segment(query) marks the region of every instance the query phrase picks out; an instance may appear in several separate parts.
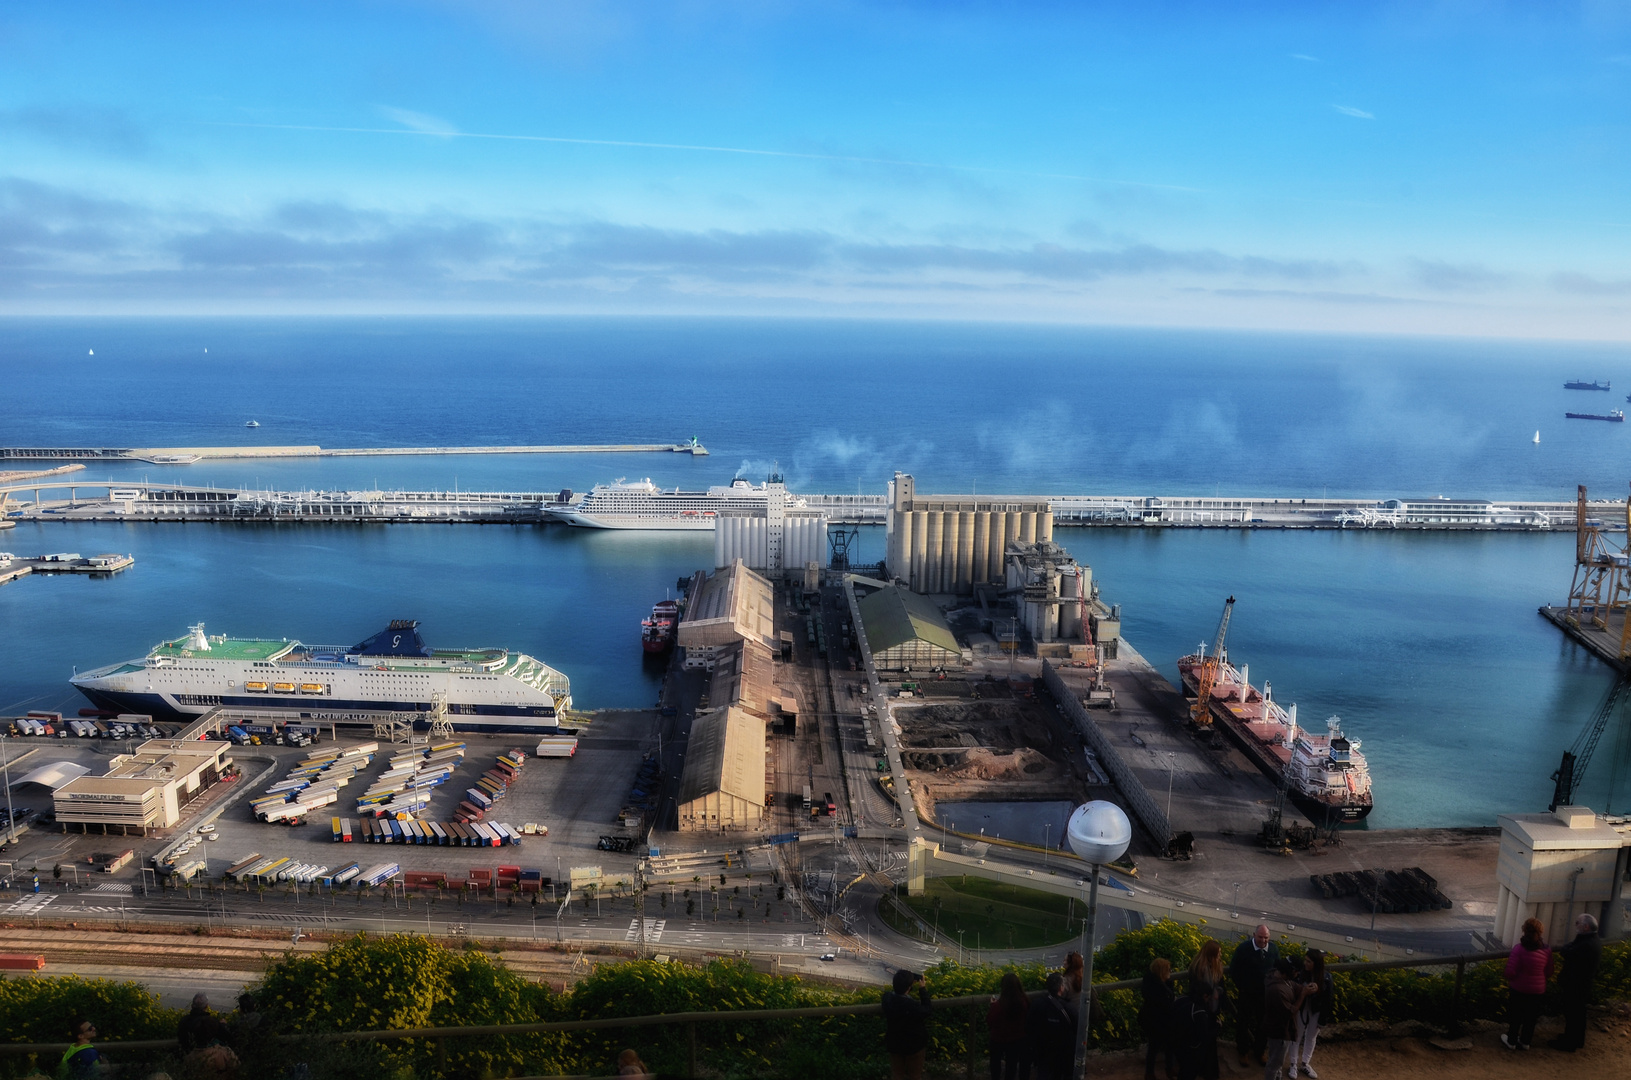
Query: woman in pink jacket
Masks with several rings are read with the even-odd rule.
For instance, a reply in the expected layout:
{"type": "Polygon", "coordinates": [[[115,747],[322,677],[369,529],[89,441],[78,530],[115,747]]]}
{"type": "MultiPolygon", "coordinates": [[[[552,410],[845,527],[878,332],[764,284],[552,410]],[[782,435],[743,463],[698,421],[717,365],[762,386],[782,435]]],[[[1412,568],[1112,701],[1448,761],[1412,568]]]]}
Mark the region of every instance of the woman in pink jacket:
{"type": "Polygon", "coordinates": [[[1544,944],[1544,926],[1538,919],[1530,918],[1523,923],[1521,941],[1510,951],[1505,970],[1510,991],[1508,1031],[1502,1036],[1502,1044],[1513,1050],[1529,1050],[1553,963],[1551,949],[1544,944]]]}

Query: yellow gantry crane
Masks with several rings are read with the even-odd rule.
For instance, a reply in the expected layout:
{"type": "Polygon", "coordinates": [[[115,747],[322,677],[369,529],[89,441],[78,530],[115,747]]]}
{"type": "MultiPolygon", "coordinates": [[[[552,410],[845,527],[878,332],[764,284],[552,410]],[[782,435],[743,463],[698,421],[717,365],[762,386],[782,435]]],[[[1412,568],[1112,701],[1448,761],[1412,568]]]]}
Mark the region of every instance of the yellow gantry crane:
{"type": "MultiPolygon", "coordinates": [[[[1576,521],[1577,543],[1576,562],[1566,612],[1566,620],[1577,628],[1583,629],[1588,625],[1608,633],[1610,616],[1619,615],[1622,621],[1618,654],[1621,661],[1631,660],[1631,618],[1626,617],[1631,601],[1631,560],[1626,549],[1616,549],[1605,536],[1601,524],[1588,518],[1587,489],[1581,484],[1577,489],[1577,510],[1576,521]]],[[[1625,511],[1628,534],[1631,538],[1631,498],[1627,498],[1625,511]]]]}
{"type": "Polygon", "coordinates": [[[1226,600],[1214,642],[1212,656],[1207,656],[1205,642],[1200,645],[1198,669],[1195,674],[1197,693],[1192,709],[1192,721],[1196,726],[1207,727],[1212,723],[1210,703],[1214,687],[1222,664],[1228,662],[1225,643],[1235,597],[1231,595],[1226,600]]]}

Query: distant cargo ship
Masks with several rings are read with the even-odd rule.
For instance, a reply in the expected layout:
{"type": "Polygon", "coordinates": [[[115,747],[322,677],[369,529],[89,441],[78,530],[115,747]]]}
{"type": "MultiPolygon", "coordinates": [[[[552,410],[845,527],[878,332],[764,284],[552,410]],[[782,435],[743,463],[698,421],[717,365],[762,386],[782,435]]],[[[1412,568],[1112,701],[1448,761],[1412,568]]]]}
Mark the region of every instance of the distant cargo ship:
{"type": "Polygon", "coordinates": [[[664,653],[672,646],[679,617],[679,606],[676,600],[664,600],[654,605],[650,617],[642,621],[642,648],[647,653],[664,653]]]}
{"type": "MultiPolygon", "coordinates": [[[[611,529],[714,531],[718,515],[726,511],[763,512],[769,502],[769,484],[755,484],[738,477],[728,485],[715,485],[703,492],[660,488],[648,478],[640,481],[597,484],[588,493],[576,495],[564,490],[558,500],[543,507],[551,518],[576,526],[611,529]]],[[[804,500],[790,496],[790,506],[805,506],[804,500]]]]}
{"type": "Polygon", "coordinates": [[[1625,416],[1623,410],[1613,410],[1607,414],[1588,414],[1569,412],[1565,414],[1566,418],[1605,421],[1619,423],[1624,422],[1625,416]]]}
{"type": "Polygon", "coordinates": [[[218,706],[292,711],[319,719],[343,720],[383,712],[423,714],[425,727],[435,706],[444,703],[447,717],[457,729],[474,732],[557,733],[560,714],[570,707],[570,682],[564,674],[529,656],[502,648],[432,649],[422,641],[416,620],[400,620],[355,646],[308,646],[293,640],[206,636],[202,622],[189,628],[188,636],[159,644],[147,656],[75,675],[70,682],[99,708],[150,715],[156,719],[188,721],[218,706]]]}
{"type": "MultiPolygon", "coordinates": [[[[1284,780],[1291,798],[1317,826],[1331,817],[1348,824],[1362,820],[1372,811],[1371,778],[1366,758],[1360,751],[1361,741],[1345,737],[1338,716],[1328,719],[1325,734],[1316,734],[1298,725],[1295,704],[1288,710],[1273,701],[1267,682],[1261,692],[1250,685],[1246,669],[1237,669],[1225,659],[1218,668],[1209,709],[1214,723],[1225,730],[1260,770],[1277,782],[1284,780]]],[[[1183,686],[1191,694],[1196,693],[1200,655],[1180,657],[1178,665],[1183,686]]]]}
{"type": "Polygon", "coordinates": [[[1587,382],[1577,380],[1564,383],[1565,389],[1575,390],[1596,391],[1601,391],[1608,392],[1611,388],[1611,383],[1605,382],[1600,384],[1595,381],[1587,382]]]}

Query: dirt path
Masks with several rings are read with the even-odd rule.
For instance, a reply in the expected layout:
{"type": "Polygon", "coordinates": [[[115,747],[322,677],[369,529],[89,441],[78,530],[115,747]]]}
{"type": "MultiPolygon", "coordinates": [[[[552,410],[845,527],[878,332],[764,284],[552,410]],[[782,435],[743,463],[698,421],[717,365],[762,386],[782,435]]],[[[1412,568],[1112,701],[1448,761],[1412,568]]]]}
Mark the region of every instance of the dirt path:
{"type": "MultiPolygon", "coordinates": [[[[1312,1062],[1321,1080],[1348,1080],[1382,1078],[1393,1080],[1609,1080],[1631,1079],[1631,1026],[1624,1020],[1605,1022],[1599,1018],[1589,1025],[1586,1048],[1570,1054],[1544,1048],[1547,1041],[1561,1031],[1561,1021],[1542,1021],[1534,1049],[1525,1053],[1506,1050],[1499,1042],[1500,1027],[1474,1033],[1470,1050],[1443,1050],[1420,1038],[1383,1038],[1351,1042],[1320,1041],[1312,1062]]],[[[1098,1080],[1143,1080],[1143,1053],[1097,1057],[1089,1074],[1098,1080]]],[[[1221,1077],[1226,1080],[1261,1077],[1262,1066],[1241,1067],[1232,1045],[1220,1046],[1221,1077]]]]}

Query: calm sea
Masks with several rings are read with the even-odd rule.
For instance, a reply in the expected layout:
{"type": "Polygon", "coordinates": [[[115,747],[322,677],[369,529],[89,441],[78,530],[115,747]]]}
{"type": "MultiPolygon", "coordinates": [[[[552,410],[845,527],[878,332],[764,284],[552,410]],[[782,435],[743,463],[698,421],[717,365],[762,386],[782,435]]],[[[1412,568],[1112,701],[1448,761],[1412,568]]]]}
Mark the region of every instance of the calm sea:
{"type": "MultiPolygon", "coordinates": [[[[622,475],[693,487],[781,467],[795,490],[880,492],[893,469],[915,472],[920,490],[969,491],[1571,498],[1578,482],[1607,497],[1625,490],[1625,426],[1563,420],[1563,411],[1623,406],[1623,395],[1563,391],[1565,378],[1608,379],[1631,391],[1631,351],[1622,346],[782,320],[390,320],[2,320],[0,330],[8,403],[2,441],[14,445],[192,446],[246,443],[390,446],[676,441],[697,435],[713,454],[383,458],[89,468],[86,475],[300,488],[580,489],[622,475]]],[[[1490,823],[1496,812],[1544,807],[1552,768],[1606,690],[1608,674],[1534,614],[1568,589],[1572,537],[1060,530],[1059,539],[1093,567],[1108,600],[1123,603],[1129,640],[1171,676],[1173,659],[1213,633],[1224,596],[1238,596],[1230,650],[1310,724],[1339,713],[1373,760],[1380,826],[1490,823]]],[[[65,683],[72,670],[128,658],[201,619],[214,631],[350,643],[390,618],[420,617],[433,644],[508,644],[567,670],[580,707],[643,705],[654,698],[657,674],[640,661],[637,621],[678,579],[711,559],[709,539],[511,527],[262,528],[50,524],[0,534],[7,550],[133,551],[138,565],[111,581],[33,578],[0,589],[0,709],[79,707],[65,683]]],[[[1611,732],[1586,783],[1599,807],[1628,747],[1611,732]]],[[[881,532],[863,535],[863,556],[881,554],[881,532]]]]}

